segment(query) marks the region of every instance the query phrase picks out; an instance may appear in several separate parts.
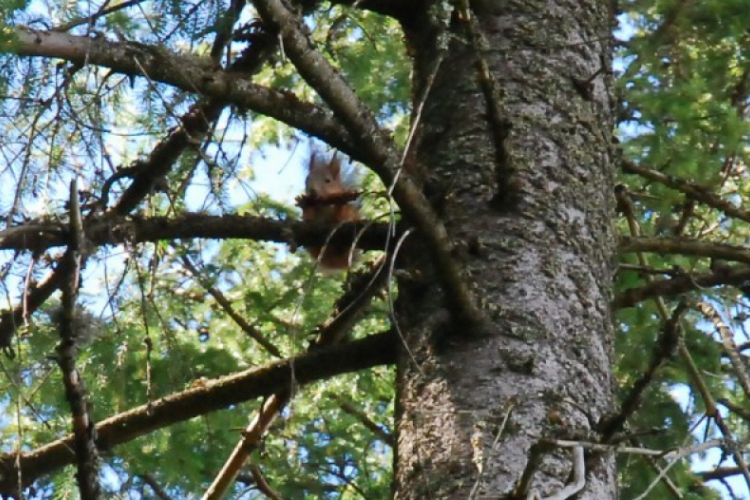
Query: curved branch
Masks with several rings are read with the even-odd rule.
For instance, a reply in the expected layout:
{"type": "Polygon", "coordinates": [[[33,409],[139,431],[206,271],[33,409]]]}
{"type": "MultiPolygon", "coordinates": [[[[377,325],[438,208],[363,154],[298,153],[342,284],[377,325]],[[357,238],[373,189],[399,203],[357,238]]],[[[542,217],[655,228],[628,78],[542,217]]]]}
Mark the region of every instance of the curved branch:
{"type": "Polygon", "coordinates": [[[16,39],[14,44],[0,46],[0,52],[9,52],[21,56],[59,58],[81,65],[89,64],[104,67],[126,75],[137,76],[147,76],[152,81],[163,83],[265,115],[278,120],[324,141],[356,159],[362,160],[347,130],[342,127],[332,112],[324,108],[301,100],[292,93],[275,90],[252,83],[246,71],[221,70],[210,58],[173,53],[164,48],[151,46],[135,42],[116,42],[101,38],[84,37],[51,31],[36,30],[26,27],[17,27],[14,32],[16,39]]]}

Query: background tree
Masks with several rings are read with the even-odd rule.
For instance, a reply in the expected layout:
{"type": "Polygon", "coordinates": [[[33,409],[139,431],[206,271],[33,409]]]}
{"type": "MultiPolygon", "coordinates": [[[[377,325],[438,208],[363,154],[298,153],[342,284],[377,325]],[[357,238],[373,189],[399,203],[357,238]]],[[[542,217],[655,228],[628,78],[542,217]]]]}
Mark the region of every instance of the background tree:
{"type": "Polygon", "coordinates": [[[400,498],[570,498],[614,498],[617,472],[623,498],[712,498],[719,480],[726,495],[742,496],[750,484],[745,458],[748,382],[744,340],[750,258],[745,245],[747,58],[747,9],[738,2],[622,2],[617,12],[604,2],[390,2],[155,2],[29,4],[1,0],[2,192],[2,282],[7,305],[0,322],[4,384],[0,494],[44,499],[78,490],[83,498],[121,497],[382,498],[394,493],[400,498]],[[361,182],[362,223],[336,227],[300,221],[291,199],[300,192],[310,136],[368,168],[361,182]],[[297,246],[349,244],[354,238],[366,254],[348,277],[321,277],[297,246]],[[613,90],[611,49],[614,19],[617,77],[620,91],[613,90]],[[614,110],[619,120],[620,145],[612,140],[614,110]],[[615,269],[615,227],[619,232],[619,266],[615,269]],[[614,189],[617,165],[625,175],[614,189]]]}

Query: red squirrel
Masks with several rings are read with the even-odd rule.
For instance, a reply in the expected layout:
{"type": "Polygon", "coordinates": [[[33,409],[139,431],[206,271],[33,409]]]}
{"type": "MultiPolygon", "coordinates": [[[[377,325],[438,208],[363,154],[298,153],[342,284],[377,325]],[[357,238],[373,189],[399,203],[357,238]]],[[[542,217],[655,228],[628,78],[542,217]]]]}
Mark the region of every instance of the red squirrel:
{"type": "MultiPolygon", "coordinates": [[[[308,174],[306,180],[305,194],[298,198],[298,203],[302,208],[304,220],[324,222],[331,224],[355,221],[359,220],[359,212],[356,206],[352,203],[360,194],[354,190],[345,189],[341,174],[341,164],[335,155],[329,161],[325,161],[313,152],[310,158],[308,174]]],[[[323,247],[311,247],[307,249],[311,256],[318,261],[321,271],[334,271],[347,269],[351,266],[354,254],[350,247],[335,246],[330,244],[323,247]]]]}

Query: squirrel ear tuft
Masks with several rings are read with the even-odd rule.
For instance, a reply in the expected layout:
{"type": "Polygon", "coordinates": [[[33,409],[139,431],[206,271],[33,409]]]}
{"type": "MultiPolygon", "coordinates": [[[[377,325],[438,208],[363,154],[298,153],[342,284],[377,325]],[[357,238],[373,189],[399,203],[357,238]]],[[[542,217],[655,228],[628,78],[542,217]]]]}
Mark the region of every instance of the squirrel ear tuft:
{"type": "Polygon", "coordinates": [[[308,170],[310,173],[313,169],[316,163],[316,153],[314,152],[312,152],[310,156],[309,164],[308,166],[308,170]]]}
{"type": "Polygon", "coordinates": [[[340,165],[340,161],[336,157],[335,153],[329,164],[329,169],[330,173],[335,177],[333,178],[338,178],[340,174],[341,167],[340,165]]]}

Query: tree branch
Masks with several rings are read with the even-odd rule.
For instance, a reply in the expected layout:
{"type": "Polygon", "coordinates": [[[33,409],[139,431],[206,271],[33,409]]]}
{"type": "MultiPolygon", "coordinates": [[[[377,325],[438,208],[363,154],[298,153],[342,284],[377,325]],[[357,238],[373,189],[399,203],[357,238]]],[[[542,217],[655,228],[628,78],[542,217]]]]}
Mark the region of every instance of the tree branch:
{"type": "Polygon", "coordinates": [[[681,302],[672,312],[671,316],[663,323],[656,343],[654,344],[650,362],[645,372],[634,381],[623,401],[618,412],[602,421],[598,426],[602,443],[608,443],[612,441],[616,434],[622,430],[628,418],[639,408],[645,392],[663,366],[674,356],[682,335],[680,320],[687,307],[686,302],[681,302]]]}
{"type": "MultiPolygon", "coordinates": [[[[0,52],[10,52],[20,56],[58,58],[82,65],[97,65],[130,76],[147,76],[151,81],[168,84],[189,92],[197,93],[221,102],[269,116],[322,140],[358,160],[362,159],[346,129],[342,127],[334,114],[329,110],[301,100],[291,93],[275,90],[252,83],[247,71],[224,70],[209,58],[173,53],[161,47],[155,47],[135,42],[116,42],[101,38],[84,37],[51,31],[36,30],[26,27],[15,28],[16,43],[0,47],[0,52]]],[[[192,124],[184,122],[192,118],[202,118],[201,114],[208,116],[203,122],[210,122],[213,115],[211,107],[199,112],[193,111],[182,120],[187,129],[192,124]]],[[[194,132],[186,135],[184,140],[199,136],[194,132]]]]}
{"type": "Polygon", "coordinates": [[[192,262],[187,255],[183,255],[180,259],[186,269],[216,302],[241,330],[263,347],[267,352],[278,358],[283,357],[278,348],[272,343],[256,328],[249,324],[242,315],[235,310],[231,303],[221,291],[210,284],[192,262]]]}
{"type": "Polygon", "coordinates": [[[744,210],[714,194],[711,190],[697,184],[660,172],[642,167],[637,165],[629,159],[623,159],[623,171],[627,173],[635,174],[649,180],[653,181],[684,193],[689,198],[697,201],[723,212],[727,215],[750,223],[750,212],[744,210]]]}
{"type": "MultiPolygon", "coordinates": [[[[292,383],[303,385],[319,380],[380,365],[393,363],[395,359],[395,335],[386,332],[338,346],[322,349],[289,359],[272,363],[266,366],[243,371],[161,399],[101,421],[96,427],[98,447],[103,451],[164,427],[259,397],[268,396],[278,391],[288,390],[292,383]]],[[[18,486],[18,465],[22,473],[23,484],[28,485],[38,478],[73,462],[75,458],[73,451],[73,436],[61,439],[18,457],[15,453],[0,456],[0,493],[8,495],[18,486]]]]}
{"type": "Polygon", "coordinates": [[[673,296],[699,289],[724,285],[739,286],[746,282],[750,281],[750,268],[742,268],[713,273],[701,273],[697,274],[687,273],[668,279],[654,281],[642,287],[626,289],[614,298],[613,307],[617,309],[632,307],[645,300],[661,296],[673,296]]]}
{"type": "Polygon", "coordinates": [[[64,282],[65,278],[70,273],[70,263],[67,259],[63,259],[46,279],[40,284],[32,288],[23,294],[23,302],[11,310],[3,311],[0,315],[0,348],[11,358],[15,357],[15,352],[11,345],[11,341],[15,332],[19,326],[23,324],[24,319],[38,309],[64,282]]]}
{"type": "MultiPolygon", "coordinates": [[[[233,215],[215,216],[189,213],[174,217],[103,218],[88,224],[85,233],[88,243],[94,246],[121,244],[125,242],[138,243],[200,238],[215,239],[246,239],[290,244],[292,246],[313,246],[325,244],[349,246],[356,241],[358,248],[365,250],[385,250],[389,224],[363,221],[340,224],[331,224],[317,221],[283,220],[261,217],[233,215]]],[[[68,244],[69,237],[64,224],[50,223],[43,226],[33,223],[26,232],[23,225],[0,232],[0,250],[26,250],[38,252],[68,244]]]]}
{"type": "MultiPolygon", "coordinates": [[[[285,243],[293,247],[321,245],[325,244],[348,247],[356,241],[357,247],[363,250],[385,250],[389,228],[388,224],[372,224],[364,221],[335,225],[311,221],[289,220],[283,221],[275,219],[234,215],[214,216],[195,214],[187,214],[175,218],[163,217],[125,219],[107,216],[95,222],[90,223],[85,232],[86,241],[93,246],[121,244],[125,242],[139,243],[199,238],[226,239],[233,238],[285,243]]],[[[60,287],[69,271],[69,262],[58,262],[56,268],[45,281],[25,294],[26,302],[0,314],[0,346],[8,355],[13,356],[11,339],[18,326],[23,324],[24,316],[33,313],[60,287]]],[[[66,245],[69,241],[68,233],[63,224],[48,223],[43,225],[32,223],[27,231],[21,226],[0,232],[0,249],[28,250],[38,252],[54,247],[66,245]]],[[[390,238],[394,243],[398,238],[390,238]]]]}
{"type": "Polygon", "coordinates": [[[750,264],[750,251],[745,247],[735,246],[683,238],[649,237],[621,237],[619,248],[620,252],[628,253],[637,252],[650,252],[662,254],[677,254],[716,259],[727,261],[733,261],[750,264]]]}
{"type": "Polygon", "coordinates": [[[84,383],[76,366],[80,337],[74,322],[81,270],[85,261],[85,244],[76,178],[70,183],[70,230],[72,234],[72,241],[62,260],[69,262],[70,269],[62,287],[62,305],[59,320],[59,331],[61,340],[56,349],[56,360],[61,370],[65,393],[71,412],[74,448],[77,468],[76,479],[82,500],[97,500],[103,497],[99,480],[100,458],[95,442],[96,436],[94,422],[89,410],[84,383]]]}
{"type": "Polygon", "coordinates": [[[181,117],[181,125],[170,133],[167,139],[157,144],[146,160],[136,162],[132,168],[136,171],[132,176],[132,181],[110,212],[110,215],[123,216],[131,212],[145,198],[153,191],[158,181],[167,175],[184,151],[191,145],[198,145],[209,131],[212,123],[218,119],[225,106],[223,103],[213,100],[199,102],[193,105],[188,113],[181,117]]]}
{"type": "MultiPolygon", "coordinates": [[[[386,265],[389,260],[384,257],[373,263],[369,272],[359,274],[355,279],[349,291],[338,299],[331,319],[321,328],[315,340],[311,343],[309,351],[313,352],[338,343],[362,315],[374,296],[387,281],[386,265]]],[[[264,434],[292,397],[295,387],[290,385],[274,393],[264,404],[261,410],[254,418],[245,430],[242,437],[204,495],[203,500],[218,500],[223,498],[250,454],[258,445],[264,434]]]]}
{"type": "Polygon", "coordinates": [[[369,417],[366,412],[363,411],[346,399],[338,395],[332,395],[333,399],[338,403],[340,409],[346,413],[356,418],[361,424],[372,432],[376,436],[392,448],[395,448],[395,438],[393,434],[380,426],[369,417]]]}
{"type": "Polygon", "coordinates": [[[698,476],[705,482],[713,480],[722,480],[733,476],[737,476],[742,474],[742,470],[738,467],[733,466],[731,467],[723,467],[717,468],[713,470],[707,471],[699,471],[695,473],[698,476]]]}

